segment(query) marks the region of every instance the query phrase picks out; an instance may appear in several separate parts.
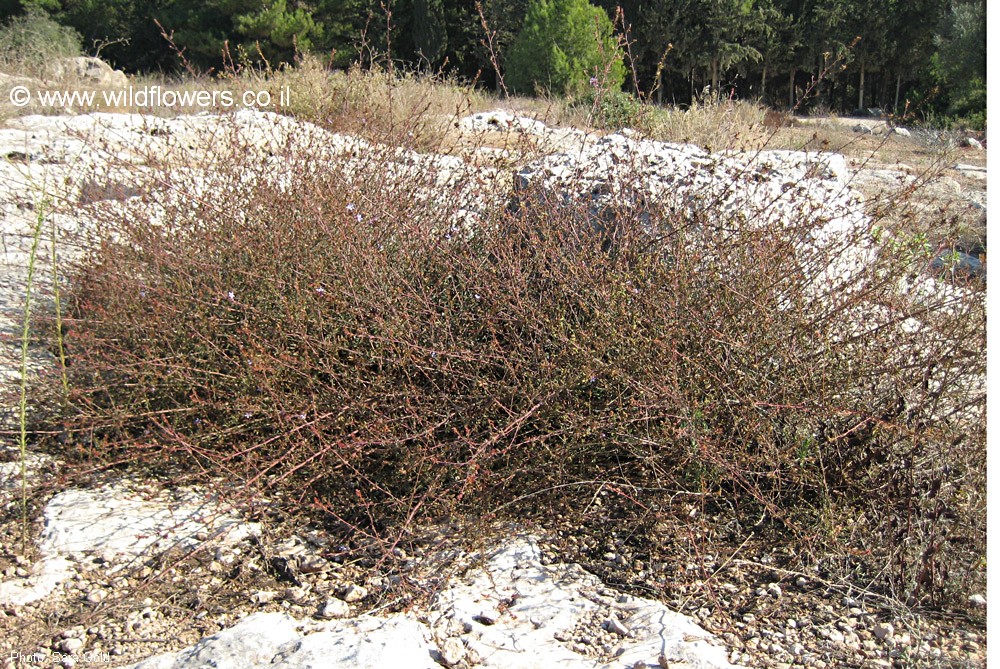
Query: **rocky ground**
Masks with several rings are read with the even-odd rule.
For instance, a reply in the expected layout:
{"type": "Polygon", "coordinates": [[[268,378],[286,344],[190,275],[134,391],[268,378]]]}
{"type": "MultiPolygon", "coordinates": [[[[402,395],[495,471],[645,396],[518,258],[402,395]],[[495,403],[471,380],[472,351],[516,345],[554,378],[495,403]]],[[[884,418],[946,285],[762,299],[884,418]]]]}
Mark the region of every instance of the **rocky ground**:
{"type": "MultiPolygon", "coordinates": [[[[0,654],[5,666],[76,666],[96,662],[147,667],[249,666],[254,663],[284,666],[713,667],[985,667],[985,598],[972,599],[967,617],[941,617],[828,577],[819,559],[810,571],[797,556],[772,548],[765,533],[729,536],[717,531],[726,518],[703,518],[696,507],[659,519],[656,544],[635,540],[632,528],[643,520],[619,512],[607,491],[599,492],[585,523],[544,512],[515,528],[455,519],[414,530],[405,546],[346,539],[338,530],[293,514],[276,500],[222,498],[207,489],[177,488],[102,472],[69,482],[62,464],[42,453],[28,453],[27,503],[32,517],[26,550],[21,544],[19,455],[9,434],[0,461],[0,654]]],[[[6,156],[0,187],[5,263],[0,272],[2,330],[12,338],[18,332],[32,228],[43,193],[63,203],[49,219],[60,229],[62,254],[85,239],[86,206],[102,202],[125,207],[143,190],[142,175],[150,157],[201,145],[220,130],[209,117],[150,122],[110,115],[98,119],[18,118],[0,131],[0,154],[6,156]]],[[[928,175],[922,139],[895,136],[890,160],[773,157],[760,171],[801,182],[813,179],[861,211],[928,175]]],[[[638,140],[627,133],[606,140],[567,129],[554,131],[511,114],[486,114],[461,121],[462,132],[531,135],[551,151],[579,150],[537,164],[527,177],[558,182],[583,154],[605,155],[638,140]]],[[[985,252],[985,151],[967,146],[937,177],[922,206],[945,210],[969,231],[969,253],[985,252]]],[[[703,178],[747,158],[711,157],[695,147],[679,147],[665,161],[703,178]]],[[[236,121],[257,146],[284,140],[276,135],[302,129],[249,113],[236,121]]],[[[399,169],[434,167],[444,183],[472,161],[400,154],[399,169]]],[[[491,167],[484,178],[510,178],[502,166],[517,158],[502,148],[480,146],[476,169],[491,167]]],[[[1,363],[7,379],[18,380],[17,346],[7,346],[1,363]]],[[[331,139],[331,155],[355,155],[359,139],[331,139]]],[[[187,167],[205,161],[208,151],[196,151],[180,161],[187,167]]],[[[47,352],[33,349],[32,366],[47,365],[47,352]]],[[[665,154],[650,149],[650,162],[665,154]]]]}

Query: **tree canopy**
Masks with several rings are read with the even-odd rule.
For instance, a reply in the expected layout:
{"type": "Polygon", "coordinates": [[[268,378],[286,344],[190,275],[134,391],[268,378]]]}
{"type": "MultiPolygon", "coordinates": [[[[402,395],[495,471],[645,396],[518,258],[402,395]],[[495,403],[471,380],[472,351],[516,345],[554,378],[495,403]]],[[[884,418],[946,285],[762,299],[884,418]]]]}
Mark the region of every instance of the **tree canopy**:
{"type": "Polygon", "coordinates": [[[171,70],[180,67],[179,57],[161,34],[158,21],[190,63],[206,71],[222,67],[226,57],[282,63],[309,51],[334,54],[334,66],[348,65],[360,52],[400,67],[447,72],[489,86],[498,83],[496,64],[504,70],[509,84],[522,93],[579,91],[599,69],[609,71],[604,86],[616,88],[626,76],[629,89],[656,93],[654,100],[686,104],[707,87],[720,95],[754,98],[775,106],[822,105],[845,112],[872,106],[900,112],[918,102],[928,111],[985,119],[985,0],[591,0],[409,0],[0,0],[0,21],[34,11],[45,12],[83,37],[85,51],[101,47],[101,56],[129,71],[171,70]],[[620,64],[619,40],[628,45],[627,67],[620,64]]]}
{"type": "Polygon", "coordinates": [[[521,30],[512,45],[506,62],[508,83],[514,91],[524,93],[539,91],[562,93],[582,93],[593,81],[609,88],[620,89],[625,79],[625,71],[621,52],[613,35],[613,27],[606,12],[584,0],[534,0],[529,7],[521,30]]]}

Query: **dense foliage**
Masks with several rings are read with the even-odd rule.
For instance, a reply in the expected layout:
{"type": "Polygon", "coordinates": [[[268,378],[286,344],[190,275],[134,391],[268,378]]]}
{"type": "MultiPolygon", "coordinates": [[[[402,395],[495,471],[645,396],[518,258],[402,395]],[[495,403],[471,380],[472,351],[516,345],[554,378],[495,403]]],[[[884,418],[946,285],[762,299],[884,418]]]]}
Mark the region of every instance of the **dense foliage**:
{"type": "MultiPolygon", "coordinates": [[[[721,94],[762,99],[772,105],[820,105],[846,112],[878,106],[896,112],[960,115],[985,123],[985,0],[658,0],[595,0],[615,21],[616,34],[629,42],[631,87],[662,102],[686,103],[708,86],[721,94]]],[[[293,60],[297,52],[331,53],[334,65],[376,60],[421,69],[444,70],[489,84],[496,81],[496,65],[518,73],[524,51],[511,49],[522,30],[535,31],[541,16],[525,26],[525,17],[545,6],[551,15],[546,21],[568,27],[583,15],[585,2],[527,2],[421,0],[386,2],[371,0],[206,0],[147,1],[127,0],[0,0],[0,21],[36,8],[80,32],[91,51],[101,46],[101,55],[128,71],[170,70],[179,67],[178,55],[163,37],[156,21],[165,28],[189,62],[202,69],[222,68],[228,54],[237,61],[266,59],[272,64],[293,60]]],[[[549,50],[538,67],[552,67],[553,52],[549,50]]]]}
{"type": "Polygon", "coordinates": [[[591,81],[619,90],[626,78],[621,51],[613,36],[613,27],[606,13],[585,0],[534,0],[530,6],[522,29],[512,46],[507,60],[509,85],[516,91],[532,93],[536,90],[576,93],[586,90],[591,81]]]}

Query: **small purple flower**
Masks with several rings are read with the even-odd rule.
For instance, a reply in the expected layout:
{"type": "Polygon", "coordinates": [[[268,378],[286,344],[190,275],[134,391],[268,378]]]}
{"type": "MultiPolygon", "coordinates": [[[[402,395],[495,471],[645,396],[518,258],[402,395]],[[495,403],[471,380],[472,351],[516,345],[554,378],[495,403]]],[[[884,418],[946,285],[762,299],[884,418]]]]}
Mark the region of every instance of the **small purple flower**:
{"type": "Polygon", "coordinates": [[[356,207],[353,203],[348,203],[346,206],[347,211],[350,212],[354,212],[356,207]]]}
{"type": "Polygon", "coordinates": [[[362,222],[363,217],[362,216],[360,213],[356,215],[356,219],[359,223],[362,222]]]}
{"type": "Polygon", "coordinates": [[[326,293],[325,289],[321,286],[315,289],[315,293],[322,295],[326,293]]]}
{"type": "Polygon", "coordinates": [[[590,78],[590,84],[593,88],[597,88],[598,87],[600,82],[599,81],[597,77],[596,76],[590,78]]]}
{"type": "Polygon", "coordinates": [[[233,291],[228,291],[227,296],[230,301],[235,302],[235,295],[233,291]]]}

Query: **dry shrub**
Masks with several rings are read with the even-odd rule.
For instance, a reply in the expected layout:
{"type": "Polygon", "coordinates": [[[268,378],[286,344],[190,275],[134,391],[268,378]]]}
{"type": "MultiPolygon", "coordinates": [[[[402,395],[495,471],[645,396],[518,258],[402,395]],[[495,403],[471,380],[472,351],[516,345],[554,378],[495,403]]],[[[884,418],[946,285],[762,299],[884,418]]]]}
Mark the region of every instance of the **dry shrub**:
{"type": "Polygon", "coordinates": [[[354,65],[346,71],[332,71],[316,57],[305,57],[295,66],[268,73],[261,83],[276,97],[283,87],[287,87],[291,104],[284,111],[297,117],[317,123],[327,128],[422,150],[435,150],[440,146],[451,119],[491,107],[489,98],[471,87],[448,77],[402,71],[388,72],[377,67],[368,70],[354,65]]]}
{"type": "Polygon", "coordinates": [[[765,110],[761,105],[750,101],[723,99],[717,94],[705,93],[684,110],[678,107],[653,107],[651,117],[648,121],[651,137],[663,141],[693,143],[711,150],[726,149],[747,150],[761,148],[766,145],[773,134],[764,124],[765,110]]]}
{"type": "Polygon", "coordinates": [[[793,127],[796,123],[794,118],[789,112],[780,110],[770,109],[766,109],[764,115],[763,123],[764,127],[773,129],[778,128],[793,127]]]}
{"type": "Polygon", "coordinates": [[[813,269],[867,238],[847,238],[821,252],[802,245],[825,220],[810,213],[786,228],[766,232],[705,196],[687,210],[593,211],[537,193],[522,193],[519,206],[488,208],[477,223],[461,224],[458,197],[433,185],[435,169],[405,177],[394,165],[393,150],[372,149],[362,162],[298,160],[315,147],[289,148],[292,179],[275,179],[266,165],[236,160],[203,192],[176,182],[156,222],[116,208],[94,208],[104,234],[72,272],[66,342],[71,358],[71,412],[55,393],[37,428],[70,436],[68,443],[110,462],[131,461],[176,477],[224,473],[240,490],[276,489],[372,535],[388,536],[415,520],[449,514],[519,516],[544,506],[545,493],[571,501],[580,481],[605,481],[630,490],[645,505],[679,490],[695,491],[717,509],[734,509],[739,527],[767,526],[831,568],[905,598],[940,603],[982,585],[985,532],[984,309],[979,294],[944,286],[921,298],[899,291],[900,278],[920,275],[927,260],[904,239],[891,243],[845,288],[816,284],[813,269]]]}

